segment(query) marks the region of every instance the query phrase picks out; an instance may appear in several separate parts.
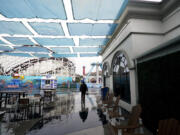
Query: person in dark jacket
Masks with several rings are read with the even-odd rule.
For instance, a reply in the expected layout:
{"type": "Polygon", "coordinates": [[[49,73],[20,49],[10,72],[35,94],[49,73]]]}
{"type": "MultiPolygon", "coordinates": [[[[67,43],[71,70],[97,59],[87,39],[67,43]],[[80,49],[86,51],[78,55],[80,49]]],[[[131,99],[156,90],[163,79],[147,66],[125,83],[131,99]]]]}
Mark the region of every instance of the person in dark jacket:
{"type": "Polygon", "coordinates": [[[85,95],[88,90],[87,86],[83,80],[82,83],[80,87],[81,95],[81,99],[85,104],[85,95]]]}

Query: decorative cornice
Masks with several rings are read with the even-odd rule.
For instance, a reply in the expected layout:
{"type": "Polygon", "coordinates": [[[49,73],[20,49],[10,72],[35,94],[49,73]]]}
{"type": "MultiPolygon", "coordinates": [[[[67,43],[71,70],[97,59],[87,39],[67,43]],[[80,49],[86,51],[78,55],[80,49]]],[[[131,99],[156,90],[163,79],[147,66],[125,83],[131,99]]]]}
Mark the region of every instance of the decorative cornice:
{"type": "Polygon", "coordinates": [[[129,1],[129,2],[125,10],[121,16],[119,20],[120,23],[119,24],[111,38],[107,44],[103,49],[101,52],[101,56],[105,51],[108,48],[112,42],[117,36],[119,32],[123,29],[126,24],[128,24],[128,20],[132,18],[139,19],[146,19],[157,20],[161,20],[173,11],[172,10],[176,9],[174,8],[180,5],[180,1],[178,0],[162,0],[164,1],[160,4],[145,3],[141,2],[133,1],[129,1]]]}

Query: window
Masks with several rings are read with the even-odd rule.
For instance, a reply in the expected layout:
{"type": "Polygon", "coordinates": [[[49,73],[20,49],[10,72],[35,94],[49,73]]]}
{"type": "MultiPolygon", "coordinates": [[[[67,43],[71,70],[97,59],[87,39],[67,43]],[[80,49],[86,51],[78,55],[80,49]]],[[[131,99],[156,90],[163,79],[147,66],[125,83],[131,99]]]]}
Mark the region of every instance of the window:
{"type": "Polygon", "coordinates": [[[116,54],[113,60],[112,66],[113,74],[113,85],[114,95],[116,96],[120,95],[121,99],[129,103],[131,102],[130,93],[130,89],[129,70],[127,60],[123,53],[120,53],[120,52],[116,54]]]}
{"type": "Polygon", "coordinates": [[[50,80],[45,80],[45,84],[50,84],[50,80]]]}

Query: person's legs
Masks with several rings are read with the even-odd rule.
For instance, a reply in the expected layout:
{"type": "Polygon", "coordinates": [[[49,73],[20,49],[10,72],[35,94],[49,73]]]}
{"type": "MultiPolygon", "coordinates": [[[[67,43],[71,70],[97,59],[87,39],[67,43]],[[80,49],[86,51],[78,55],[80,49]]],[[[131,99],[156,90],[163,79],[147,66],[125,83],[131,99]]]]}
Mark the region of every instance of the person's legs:
{"type": "Polygon", "coordinates": [[[81,102],[82,100],[82,91],[81,93],[81,102]]]}
{"type": "Polygon", "coordinates": [[[81,95],[81,100],[84,104],[85,102],[85,93],[82,92],[81,95]]]}

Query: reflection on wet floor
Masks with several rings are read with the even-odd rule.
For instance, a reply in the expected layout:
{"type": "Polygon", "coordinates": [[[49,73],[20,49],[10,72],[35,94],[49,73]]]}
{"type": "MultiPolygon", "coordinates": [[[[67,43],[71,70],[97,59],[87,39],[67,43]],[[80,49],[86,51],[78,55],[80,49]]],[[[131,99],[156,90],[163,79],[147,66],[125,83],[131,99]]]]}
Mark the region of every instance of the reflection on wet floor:
{"type": "Polygon", "coordinates": [[[95,96],[89,96],[86,98],[85,105],[81,104],[81,100],[80,93],[75,93],[71,95],[62,95],[58,96],[58,99],[56,103],[55,108],[51,111],[44,115],[43,119],[40,120],[38,124],[37,124],[33,127],[31,129],[27,134],[33,135],[40,134],[44,134],[42,135],[49,134],[57,135],[61,134],[63,135],[65,134],[74,132],[89,128],[92,128],[101,125],[101,123],[99,120],[95,106],[93,106],[97,103],[92,104],[89,99],[90,99],[94,98],[93,101],[95,102],[95,96]],[[38,125],[43,125],[41,126],[38,125]]]}
{"type": "MultiPolygon", "coordinates": [[[[3,119],[0,123],[0,131],[1,135],[8,135],[6,134],[13,135],[21,135],[25,134],[30,135],[58,135],[75,134],[78,132],[82,131],[82,134],[85,130],[92,129],[95,131],[95,129],[99,128],[102,130],[102,134],[104,132],[102,126],[103,124],[97,113],[96,94],[99,92],[87,95],[86,96],[85,103],[81,103],[81,96],[79,92],[68,92],[64,94],[57,94],[55,98],[54,97],[54,102],[51,102],[48,106],[46,103],[46,106],[42,111],[41,108],[37,112],[41,112],[41,116],[28,118],[29,119],[23,119],[19,120],[15,119],[11,112],[7,113],[6,114],[3,119]]],[[[36,109],[32,111],[36,112],[36,110],[36,109]]],[[[19,112],[16,113],[19,114],[19,112]]]]}
{"type": "MultiPolygon", "coordinates": [[[[66,92],[62,91],[58,91],[55,95],[56,96],[48,98],[49,99],[44,98],[42,104],[38,98],[33,96],[33,97],[28,96],[28,99],[32,99],[28,107],[28,110],[26,110],[26,106],[22,106],[23,109],[19,110],[19,108],[14,109],[8,109],[5,114],[3,118],[0,122],[0,135],[93,135],[91,134],[100,135],[112,135],[112,129],[110,125],[118,123],[123,124],[122,120],[117,118],[113,119],[110,118],[108,112],[103,109],[97,108],[97,101],[95,101],[99,99],[99,90],[92,90],[87,96],[86,94],[85,102],[81,102],[81,93],[79,92],[66,91],[66,92]]],[[[145,128],[140,128],[135,131],[137,133],[146,133],[146,135],[153,135],[145,128]]],[[[128,112],[119,106],[119,112],[122,114],[127,114],[128,112]]],[[[121,135],[121,131],[118,130],[119,135],[121,135]]],[[[124,122],[127,122],[126,118],[124,122]]]]}

